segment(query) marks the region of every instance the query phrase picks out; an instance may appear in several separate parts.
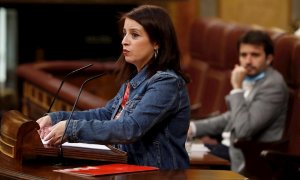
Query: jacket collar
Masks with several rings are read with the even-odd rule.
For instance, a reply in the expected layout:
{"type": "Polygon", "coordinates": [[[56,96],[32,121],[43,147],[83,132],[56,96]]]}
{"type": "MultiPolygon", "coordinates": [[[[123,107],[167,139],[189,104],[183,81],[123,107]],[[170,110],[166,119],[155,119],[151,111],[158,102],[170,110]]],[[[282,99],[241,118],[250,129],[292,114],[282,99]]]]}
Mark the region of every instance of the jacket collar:
{"type": "Polygon", "coordinates": [[[252,98],[253,100],[255,94],[257,93],[258,89],[260,89],[260,84],[261,84],[268,79],[273,69],[271,68],[273,67],[269,67],[264,71],[265,73],[264,77],[259,80],[258,79],[256,84],[255,82],[255,85],[247,98],[248,102],[252,101],[252,98]]]}
{"type": "Polygon", "coordinates": [[[148,68],[147,66],[145,67],[132,78],[129,83],[130,83],[133,88],[134,88],[138,87],[141,83],[147,79],[148,75],[148,68]]]}

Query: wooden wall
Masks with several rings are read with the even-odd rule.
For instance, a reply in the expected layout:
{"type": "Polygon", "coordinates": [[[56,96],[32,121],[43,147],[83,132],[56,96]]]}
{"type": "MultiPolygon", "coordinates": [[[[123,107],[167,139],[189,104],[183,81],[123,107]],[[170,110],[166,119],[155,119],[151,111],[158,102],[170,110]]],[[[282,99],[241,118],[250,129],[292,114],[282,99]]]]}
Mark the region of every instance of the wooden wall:
{"type": "Polygon", "coordinates": [[[264,27],[271,28],[275,27],[283,30],[288,32],[292,31],[293,18],[292,17],[292,12],[295,8],[292,9],[293,0],[253,0],[249,1],[245,0],[183,0],[179,1],[171,1],[165,4],[170,13],[173,19],[177,33],[181,50],[184,58],[184,63],[189,62],[188,51],[188,46],[187,42],[188,40],[189,28],[193,20],[198,17],[202,17],[207,16],[207,12],[210,12],[209,16],[213,16],[222,19],[226,21],[231,21],[243,24],[256,25],[264,27]],[[211,14],[212,11],[216,14],[211,14]]]}
{"type": "Polygon", "coordinates": [[[219,8],[218,6],[219,17],[225,20],[234,21],[243,23],[248,24],[255,24],[266,27],[275,27],[283,29],[288,31],[291,27],[291,0],[253,0],[249,1],[243,0],[219,0],[219,8]]]}
{"type": "Polygon", "coordinates": [[[166,7],[168,11],[169,11],[175,27],[178,38],[178,40],[181,51],[183,58],[183,64],[187,64],[189,62],[188,45],[188,36],[191,24],[196,17],[198,17],[199,11],[199,0],[186,0],[184,1],[170,2],[166,7]]]}

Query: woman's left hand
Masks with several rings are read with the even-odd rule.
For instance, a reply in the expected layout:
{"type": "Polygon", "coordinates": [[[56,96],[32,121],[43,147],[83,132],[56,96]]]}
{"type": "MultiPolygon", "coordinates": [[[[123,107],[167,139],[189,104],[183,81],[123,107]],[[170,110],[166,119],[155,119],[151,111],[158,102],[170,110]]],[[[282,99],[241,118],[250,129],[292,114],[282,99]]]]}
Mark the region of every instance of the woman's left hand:
{"type": "Polygon", "coordinates": [[[60,121],[60,122],[49,128],[50,133],[46,135],[43,140],[46,142],[48,143],[46,144],[57,146],[65,142],[66,140],[66,136],[62,141],[62,137],[65,131],[66,123],[66,121],[60,121]]]}

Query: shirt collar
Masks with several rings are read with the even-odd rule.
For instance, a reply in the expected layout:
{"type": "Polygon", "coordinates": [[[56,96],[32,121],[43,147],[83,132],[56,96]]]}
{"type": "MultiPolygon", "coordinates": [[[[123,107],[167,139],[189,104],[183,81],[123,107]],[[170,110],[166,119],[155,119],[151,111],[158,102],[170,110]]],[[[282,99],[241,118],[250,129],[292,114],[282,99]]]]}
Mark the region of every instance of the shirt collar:
{"type": "Polygon", "coordinates": [[[254,76],[246,76],[244,80],[244,81],[249,82],[255,82],[264,78],[265,76],[265,71],[263,71],[254,76]]]}

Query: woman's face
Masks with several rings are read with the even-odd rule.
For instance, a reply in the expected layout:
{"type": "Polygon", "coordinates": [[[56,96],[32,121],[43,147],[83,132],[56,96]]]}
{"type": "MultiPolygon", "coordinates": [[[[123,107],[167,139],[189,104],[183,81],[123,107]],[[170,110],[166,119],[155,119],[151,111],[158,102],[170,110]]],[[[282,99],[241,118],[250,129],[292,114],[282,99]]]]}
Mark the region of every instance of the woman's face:
{"type": "Polygon", "coordinates": [[[126,62],[130,63],[136,66],[137,70],[139,71],[147,64],[154,54],[154,49],[158,47],[157,46],[156,43],[151,43],[150,39],[149,39],[148,35],[144,29],[140,24],[133,20],[128,18],[126,18],[124,23],[123,32],[123,41],[122,39],[123,52],[126,62]]]}

